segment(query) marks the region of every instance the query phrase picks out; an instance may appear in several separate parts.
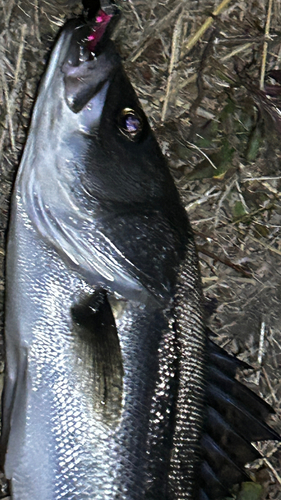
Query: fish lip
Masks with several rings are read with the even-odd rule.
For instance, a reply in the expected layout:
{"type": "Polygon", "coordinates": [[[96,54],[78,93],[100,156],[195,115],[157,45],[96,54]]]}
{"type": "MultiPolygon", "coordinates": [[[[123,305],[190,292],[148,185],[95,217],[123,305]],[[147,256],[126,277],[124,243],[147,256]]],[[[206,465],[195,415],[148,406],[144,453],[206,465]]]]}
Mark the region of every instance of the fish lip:
{"type": "Polygon", "coordinates": [[[107,11],[100,9],[93,20],[78,24],[74,28],[68,45],[66,57],[62,66],[62,71],[64,75],[65,99],[68,106],[74,113],[78,113],[101,88],[110,77],[113,72],[120,64],[120,58],[115,49],[113,42],[110,41],[110,36],[119,18],[119,11],[114,4],[108,6],[107,11]]]}

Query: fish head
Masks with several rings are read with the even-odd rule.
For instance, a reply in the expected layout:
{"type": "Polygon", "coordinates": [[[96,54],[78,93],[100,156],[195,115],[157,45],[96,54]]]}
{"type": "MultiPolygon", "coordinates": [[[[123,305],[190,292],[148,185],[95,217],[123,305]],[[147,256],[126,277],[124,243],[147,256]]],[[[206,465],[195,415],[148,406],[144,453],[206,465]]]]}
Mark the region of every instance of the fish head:
{"type": "Polygon", "coordinates": [[[70,40],[65,61],[62,66],[64,93],[64,104],[67,105],[73,116],[63,122],[66,129],[65,143],[80,165],[79,173],[83,194],[95,200],[102,207],[116,209],[116,204],[158,203],[164,199],[166,203],[174,198],[178,203],[178,197],[172,181],[164,158],[144,112],[133,88],[125,73],[115,47],[109,36],[118,19],[118,12],[111,13],[100,10],[94,21],[83,26],[76,27],[70,40]],[[81,162],[81,151],[85,152],[82,166],[81,162]],[[73,132],[70,131],[70,122],[74,123],[73,132]]]}
{"type": "Polygon", "coordinates": [[[102,286],[106,283],[115,281],[114,290],[120,292],[119,281],[126,284],[120,288],[148,288],[160,296],[168,289],[179,261],[184,257],[188,226],[187,218],[168,167],[134,90],[123,69],[121,59],[110,37],[118,16],[115,5],[110,5],[107,10],[100,10],[92,21],[71,20],[64,27],[52,53],[47,71],[40,87],[27,142],[17,181],[21,202],[33,225],[44,239],[57,248],[60,254],[68,259],[89,281],[102,286]],[[142,249],[141,253],[134,251],[138,242],[142,249]]]}

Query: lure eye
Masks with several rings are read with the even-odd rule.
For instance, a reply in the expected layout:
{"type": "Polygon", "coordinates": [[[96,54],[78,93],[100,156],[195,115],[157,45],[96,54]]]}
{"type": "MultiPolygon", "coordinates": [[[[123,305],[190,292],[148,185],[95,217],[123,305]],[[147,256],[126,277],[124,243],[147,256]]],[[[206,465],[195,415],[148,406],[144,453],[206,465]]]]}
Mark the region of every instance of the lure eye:
{"type": "Polygon", "coordinates": [[[119,129],[128,139],[132,140],[136,140],[141,132],[143,128],[143,123],[142,119],[138,113],[134,110],[130,108],[125,108],[121,113],[119,121],[119,129]]]}

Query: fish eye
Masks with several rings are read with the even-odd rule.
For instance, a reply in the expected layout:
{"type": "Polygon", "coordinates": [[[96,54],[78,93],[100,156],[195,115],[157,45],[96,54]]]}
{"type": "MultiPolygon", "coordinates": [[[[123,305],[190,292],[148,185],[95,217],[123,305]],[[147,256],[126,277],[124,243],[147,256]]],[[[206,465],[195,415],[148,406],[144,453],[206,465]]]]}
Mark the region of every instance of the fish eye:
{"type": "Polygon", "coordinates": [[[119,129],[122,133],[124,135],[129,139],[133,141],[137,139],[143,128],[143,121],[139,114],[134,110],[130,108],[124,108],[121,113],[119,119],[119,129]]]}

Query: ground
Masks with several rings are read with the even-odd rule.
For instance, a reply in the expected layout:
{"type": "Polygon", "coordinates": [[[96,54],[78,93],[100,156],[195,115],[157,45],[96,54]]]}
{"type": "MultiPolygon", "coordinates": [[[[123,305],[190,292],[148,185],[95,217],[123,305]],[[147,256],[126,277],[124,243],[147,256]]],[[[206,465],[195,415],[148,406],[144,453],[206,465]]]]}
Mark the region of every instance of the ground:
{"type": "MultiPolygon", "coordinates": [[[[276,409],[271,425],[280,431],[281,395],[281,307],[281,242],[280,238],[281,134],[281,35],[280,28],[281,0],[150,0],[118,0],[123,15],[115,37],[127,71],[170,165],[193,227],[198,247],[205,295],[217,308],[209,320],[219,343],[255,369],[239,376],[276,409]]],[[[0,0],[0,294],[0,318],[3,331],[4,277],[5,244],[12,184],[26,138],[31,111],[39,81],[58,30],[66,19],[81,13],[81,2],[32,0],[0,0]]],[[[247,484],[239,494],[239,500],[281,499],[280,449],[274,442],[259,446],[265,457],[249,468],[257,488],[247,492],[247,484]]],[[[3,340],[1,346],[3,371],[3,340]]]]}

